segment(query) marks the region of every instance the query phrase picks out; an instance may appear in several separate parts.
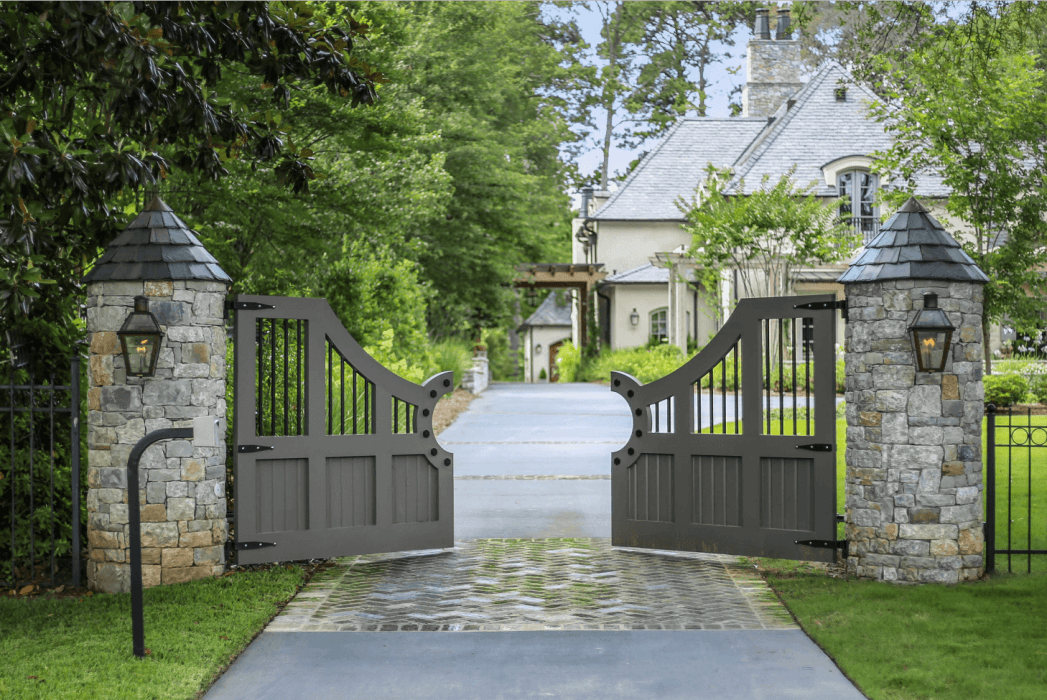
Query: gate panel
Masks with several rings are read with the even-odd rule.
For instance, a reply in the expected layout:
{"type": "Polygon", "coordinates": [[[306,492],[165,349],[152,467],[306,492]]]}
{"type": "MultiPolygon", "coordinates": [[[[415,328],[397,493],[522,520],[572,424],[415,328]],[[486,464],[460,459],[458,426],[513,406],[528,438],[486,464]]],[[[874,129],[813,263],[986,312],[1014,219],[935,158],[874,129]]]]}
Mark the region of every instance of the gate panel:
{"type": "Polygon", "coordinates": [[[244,564],[453,546],[453,458],[436,441],[432,431],[432,413],[439,398],[452,390],[452,372],[439,373],[420,387],[392,373],[368,355],[346,331],[325,300],[241,295],[236,297],[235,392],[235,529],[239,563],[244,564]],[[243,549],[243,542],[275,542],[273,547],[243,549]]]}
{"type": "Polygon", "coordinates": [[[633,417],[633,433],[627,445],[612,455],[612,541],[613,545],[825,561],[833,561],[834,550],[798,545],[797,540],[836,540],[835,393],[836,309],[797,309],[796,305],[834,301],[831,295],[742,300],[716,337],[697,356],[675,372],[646,386],[624,373],[612,372],[612,390],[626,398],[633,417]]]}

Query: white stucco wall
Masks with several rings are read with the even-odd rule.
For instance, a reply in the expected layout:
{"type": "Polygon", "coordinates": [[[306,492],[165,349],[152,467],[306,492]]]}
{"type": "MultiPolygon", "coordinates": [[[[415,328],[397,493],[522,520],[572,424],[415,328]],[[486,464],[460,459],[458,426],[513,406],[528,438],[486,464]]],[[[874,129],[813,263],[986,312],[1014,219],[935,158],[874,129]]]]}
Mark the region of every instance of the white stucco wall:
{"type": "MultiPolygon", "coordinates": [[[[650,338],[651,326],[650,315],[654,310],[668,306],[668,285],[658,285],[635,284],[631,285],[616,285],[604,290],[611,299],[611,349],[634,347],[646,344],[650,338]],[[629,319],[635,308],[640,318],[639,323],[634,327],[629,319]]],[[[700,294],[698,300],[698,345],[704,345],[715,333],[715,321],[709,313],[708,308],[700,294]]],[[[684,312],[684,316],[688,319],[688,337],[694,337],[693,292],[688,291],[684,312]]]]}
{"type": "MultiPolygon", "coordinates": [[[[604,263],[604,269],[610,274],[629,270],[649,262],[649,258],[660,252],[669,252],[683,245],[690,244],[691,236],[681,229],[679,222],[599,222],[597,226],[598,232],[596,262],[604,263]]],[[[585,262],[581,244],[575,241],[575,262],[585,262]]]]}
{"type": "Polygon", "coordinates": [[[569,340],[571,336],[571,328],[567,326],[528,326],[521,335],[525,342],[525,353],[524,382],[529,383],[538,383],[542,381],[547,381],[550,374],[549,367],[549,347],[562,340],[569,340]],[[543,368],[546,372],[546,380],[538,379],[543,368]],[[540,343],[541,351],[537,354],[534,347],[540,343]]]}

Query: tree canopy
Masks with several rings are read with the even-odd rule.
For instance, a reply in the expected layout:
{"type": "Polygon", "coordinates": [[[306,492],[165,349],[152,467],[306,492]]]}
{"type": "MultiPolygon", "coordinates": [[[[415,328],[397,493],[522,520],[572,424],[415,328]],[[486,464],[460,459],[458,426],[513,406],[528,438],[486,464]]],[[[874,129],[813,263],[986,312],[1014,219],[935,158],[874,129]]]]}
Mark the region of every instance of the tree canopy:
{"type": "Polygon", "coordinates": [[[1044,36],[1047,31],[1047,6],[1037,3],[971,3],[959,18],[948,18],[906,49],[868,57],[858,75],[882,76],[877,87],[886,100],[872,110],[893,138],[893,147],[878,155],[877,167],[895,182],[884,198],[889,207],[895,207],[914,190],[916,177],[922,173],[937,176],[951,189],[945,208],[965,229],[958,237],[965,250],[991,279],[985,288],[983,322],[986,349],[989,345],[989,325],[1007,316],[1021,332],[1042,328],[1041,314],[1047,309],[1047,178],[1047,75],[1045,71],[1044,36]]]}
{"type": "Polygon", "coordinates": [[[0,316],[8,328],[15,326],[65,354],[81,333],[76,327],[81,275],[133,214],[134,193],[179,171],[214,180],[226,175],[228,160],[270,164],[283,185],[302,193],[315,175],[307,153],[290,146],[278,122],[298,85],[309,84],[352,106],[372,104],[380,74],[351,56],[355,43],[367,28],[351,20],[341,24],[319,24],[307,3],[195,2],[7,2],[0,4],[0,232],[0,316]],[[229,73],[245,76],[266,93],[265,104],[249,108],[215,89],[229,73]]]}

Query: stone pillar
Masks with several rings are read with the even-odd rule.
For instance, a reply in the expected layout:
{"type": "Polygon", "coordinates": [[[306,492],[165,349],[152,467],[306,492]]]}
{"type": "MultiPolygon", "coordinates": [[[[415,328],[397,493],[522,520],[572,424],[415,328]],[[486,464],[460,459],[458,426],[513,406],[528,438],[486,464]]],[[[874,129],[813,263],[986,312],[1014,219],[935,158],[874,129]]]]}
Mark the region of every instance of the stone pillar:
{"type": "Polygon", "coordinates": [[[883,226],[879,235],[841,278],[847,297],[846,358],[847,445],[846,450],[846,536],[849,542],[848,573],[857,577],[892,581],[954,583],[978,578],[983,570],[981,421],[984,413],[982,328],[981,322],[984,274],[916,200],[912,199],[883,226]],[[925,293],[934,293],[955,329],[945,369],[941,372],[918,372],[909,327],[923,306],[925,293]],[[916,270],[938,279],[906,278],[916,270]]]}
{"type": "Polygon", "coordinates": [[[976,284],[901,280],[847,285],[848,314],[846,366],[847,440],[847,537],[850,542],[848,572],[861,578],[948,583],[979,578],[983,569],[981,424],[983,409],[981,320],[982,287],[976,284]],[[955,328],[950,361],[944,372],[918,372],[907,328],[927,292],[938,293],[939,304],[955,328]]]}
{"type": "MultiPolygon", "coordinates": [[[[171,281],[94,283],[88,287],[88,329],[90,333],[89,388],[88,538],[89,542],[88,582],[93,591],[120,592],[129,591],[128,518],[126,468],[131,448],[150,431],[174,427],[192,427],[192,418],[202,416],[226,417],[226,340],[223,318],[226,285],[220,282],[171,281]],[[133,309],[133,296],[145,294],[164,333],[155,378],[127,378],[116,332],[133,309]]],[[[140,461],[143,581],[145,586],[189,580],[223,573],[226,534],[225,447],[195,448],[189,440],[165,440],[148,448],[140,461]]]]}
{"type": "MultiPolygon", "coordinates": [[[[214,260],[183,225],[158,198],[114,243],[86,279],[88,295],[87,323],[90,341],[89,377],[88,484],[88,586],[94,590],[113,593],[130,591],[128,508],[126,471],[129,454],[136,443],[149,432],[163,428],[192,427],[193,417],[218,416],[224,434],[226,407],[226,339],[223,315],[229,277],[217,267],[154,263],[111,263],[113,249],[134,247],[139,255],[154,247],[167,247],[164,259],[186,255],[214,260]],[[117,332],[133,309],[133,298],[144,294],[164,334],[154,378],[127,377],[117,332]],[[131,274],[142,270],[209,279],[107,280],[126,271],[120,265],[134,265],[131,274]],[[197,248],[199,252],[169,252],[173,249],[197,248]],[[163,246],[149,246],[158,238],[163,246]]],[[[226,452],[224,443],[216,448],[194,447],[191,441],[166,439],[148,448],[139,462],[143,580],[145,587],[218,575],[224,571],[224,547],[227,537],[226,510],[226,452]]]]}

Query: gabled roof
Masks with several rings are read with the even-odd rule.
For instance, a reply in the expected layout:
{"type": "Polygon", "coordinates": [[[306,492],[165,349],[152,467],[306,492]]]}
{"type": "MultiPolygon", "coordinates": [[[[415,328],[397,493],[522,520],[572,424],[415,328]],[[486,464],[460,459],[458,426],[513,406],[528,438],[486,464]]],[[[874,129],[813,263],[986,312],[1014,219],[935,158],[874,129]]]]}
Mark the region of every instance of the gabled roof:
{"type": "Polygon", "coordinates": [[[83,279],[84,283],[125,280],[200,280],[232,283],[231,279],[183,221],[157,195],[132,223],[108,245],[103,255],[83,279]]]}
{"type": "MultiPolygon", "coordinates": [[[[734,164],[734,177],[727,190],[731,194],[749,194],[761,187],[763,177],[768,176],[772,184],[795,165],[793,181],[800,186],[816,183],[816,196],[835,197],[838,193],[836,187],[826,185],[822,166],[846,155],[859,154],[870,155],[875,151],[889,149],[892,139],[881,124],[868,115],[869,104],[881,101],[872,91],[855,81],[850,73],[836,62],[827,62],[793,98],[794,102],[791,109],[786,102],[776,112],[773,119],[734,164]],[[843,102],[836,99],[836,87],[847,87],[846,98],[843,102]],[[744,190],[739,186],[744,179],[744,190]]],[[[949,192],[938,177],[918,177],[916,194],[929,197],[948,196],[949,192]]]]}
{"type": "Polygon", "coordinates": [[[678,121],[655,148],[647,154],[628,178],[592,218],[605,221],[622,220],[659,220],[682,221],[684,217],[675,204],[679,196],[690,201],[696,187],[706,176],[706,167],[710,163],[717,167],[729,166],[757,135],[766,124],[766,120],[758,118],[723,118],[685,117],[678,121]]]}
{"type": "Polygon", "coordinates": [[[881,232],[839,278],[839,282],[866,282],[901,279],[928,279],[988,283],[988,278],[978,266],[962,249],[960,245],[914,196],[910,198],[881,228],[881,232]]]}
{"type": "Polygon", "coordinates": [[[571,326],[571,303],[560,304],[562,296],[554,291],[548,295],[531,316],[521,324],[521,328],[528,326],[571,326]]]}
{"type": "MultiPolygon", "coordinates": [[[[604,281],[603,285],[614,284],[667,284],[669,280],[670,269],[661,267],[657,267],[650,262],[639,266],[607,277],[604,281]]],[[[689,281],[694,281],[694,269],[687,269],[687,276],[689,281]]]]}
{"type": "MultiPolygon", "coordinates": [[[[675,204],[680,197],[689,202],[706,173],[707,166],[733,167],[735,176],[727,192],[746,195],[760,187],[764,174],[775,182],[795,164],[794,183],[805,186],[815,181],[817,196],[836,197],[837,188],[826,185],[822,167],[846,155],[868,154],[891,147],[891,138],[882,125],[868,115],[868,103],[880,100],[871,90],[855,82],[852,75],[835,61],[825,64],[792,99],[792,108],[786,101],[771,119],[686,117],[679,120],[592,218],[599,221],[684,221],[684,217],[675,204]],[[836,99],[836,87],[847,87],[847,99],[839,103],[836,99]],[[744,193],[737,187],[742,177],[746,183],[744,193]]],[[[924,197],[947,197],[950,191],[936,174],[923,174],[916,179],[916,195],[924,197]]]]}

